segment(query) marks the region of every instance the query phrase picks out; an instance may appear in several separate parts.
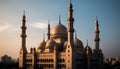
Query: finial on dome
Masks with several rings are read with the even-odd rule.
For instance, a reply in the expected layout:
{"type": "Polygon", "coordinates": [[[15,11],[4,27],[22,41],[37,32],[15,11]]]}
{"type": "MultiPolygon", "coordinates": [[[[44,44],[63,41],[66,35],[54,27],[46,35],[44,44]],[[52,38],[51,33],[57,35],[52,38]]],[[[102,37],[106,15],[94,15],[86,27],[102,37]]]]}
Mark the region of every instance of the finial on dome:
{"type": "Polygon", "coordinates": [[[59,25],[61,22],[61,15],[59,15],[59,25]]]}
{"type": "Polygon", "coordinates": [[[77,32],[75,30],[75,38],[77,38],[77,32]]]}

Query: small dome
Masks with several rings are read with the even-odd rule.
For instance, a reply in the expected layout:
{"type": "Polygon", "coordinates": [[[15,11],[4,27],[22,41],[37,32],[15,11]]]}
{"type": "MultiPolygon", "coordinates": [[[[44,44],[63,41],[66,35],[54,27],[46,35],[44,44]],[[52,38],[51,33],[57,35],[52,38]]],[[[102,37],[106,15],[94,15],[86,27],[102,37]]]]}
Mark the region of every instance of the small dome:
{"type": "Polygon", "coordinates": [[[38,48],[39,49],[45,49],[46,42],[44,41],[42,42],[41,42],[38,48]]]}
{"type": "Polygon", "coordinates": [[[61,23],[57,24],[57,25],[53,27],[51,34],[51,37],[54,37],[52,38],[62,36],[67,37],[67,28],[63,25],[61,23]]]}
{"type": "Polygon", "coordinates": [[[52,39],[51,39],[47,41],[46,45],[46,49],[54,49],[54,47],[56,44],[56,42],[52,39]]]}
{"type": "Polygon", "coordinates": [[[90,46],[87,45],[85,48],[85,53],[88,54],[92,53],[92,48],[91,50],[90,46]]]}
{"type": "Polygon", "coordinates": [[[81,42],[82,41],[77,38],[74,38],[74,44],[75,48],[83,48],[83,43],[81,42]]]}

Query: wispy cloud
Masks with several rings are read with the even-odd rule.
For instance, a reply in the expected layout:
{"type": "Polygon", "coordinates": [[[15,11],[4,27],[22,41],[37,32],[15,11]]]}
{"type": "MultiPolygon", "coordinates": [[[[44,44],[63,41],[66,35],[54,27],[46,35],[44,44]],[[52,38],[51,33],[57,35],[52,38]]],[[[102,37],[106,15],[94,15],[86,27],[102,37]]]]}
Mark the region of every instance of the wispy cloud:
{"type": "Polygon", "coordinates": [[[2,32],[10,28],[12,26],[7,22],[3,23],[0,23],[0,32],[2,32]]]}
{"type": "Polygon", "coordinates": [[[35,23],[31,23],[30,26],[35,28],[42,29],[46,29],[47,27],[47,23],[41,22],[33,22],[35,23]]]}

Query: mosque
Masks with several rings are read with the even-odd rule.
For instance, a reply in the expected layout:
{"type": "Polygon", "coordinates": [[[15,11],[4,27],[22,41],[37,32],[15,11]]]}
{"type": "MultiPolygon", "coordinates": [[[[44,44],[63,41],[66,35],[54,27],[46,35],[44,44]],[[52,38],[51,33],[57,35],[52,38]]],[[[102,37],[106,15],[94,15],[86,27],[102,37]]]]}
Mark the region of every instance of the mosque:
{"type": "Polygon", "coordinates": [[[100,38],[99,37],[99,32],[100,34],[99,28],[98,19],[96,18],[95,26],[94,35],[95,48],[93,50],[87,43],[85,47],[84,47],[82,42],[76,35],[74,38],[74,29],[73,24],[74,26],[73,10],[73,6],[71,0],[68,9],[68,17],[67,19],[68,27],[66,27],[62,24],[60,20],[59,19],[59,23],[52,28],[52,31],[50,28],[50,23],[48,23],[48,29],[47,36],[47,40],[44,39],[39,45],[37,49],[35,48],[31,48],[29,53],[26,48],[26,36],[27,38],[26,31],[26,18],[25,13],[24,13],[22,21],[22,25],[21,30],[22,30],[21,37],[21,47],[19,51],[19,68],[22,69],[102,69],[103,67],[103,56],[104,58],[102,51],[99,47],[100,38]]]}

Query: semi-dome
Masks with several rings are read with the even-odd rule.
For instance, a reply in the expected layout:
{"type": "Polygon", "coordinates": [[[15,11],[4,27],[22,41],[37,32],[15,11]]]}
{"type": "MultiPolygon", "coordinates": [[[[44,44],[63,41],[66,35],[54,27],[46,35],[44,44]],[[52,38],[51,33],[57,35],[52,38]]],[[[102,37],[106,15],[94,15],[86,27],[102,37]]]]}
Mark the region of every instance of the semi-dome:
{"type": "Polygon", "coordinates": [[[77,38],[74,38],[74,44],[75,48],[83,48],[83,44],[82,41],[77,38]]]}
{"type": "Polygon", "coordinates": [[[42,42],[41,42],[38,48],[39,49],[45,49],[46,42],[44,41],[42,42]]]}
{"type": "Polygon", "coordinates": [[[55,26],[53,28],[51,32],[51,37],[55,38],[54,37],[64,36],[62,37],[67,37],[67,28],[63,25],[60,23],[55,26]]]}
{"type": "Polygon", "coordinates": [[[51,39],[47,41],[46,46],[45,48],[48,49],[54,49],[54,47],[56,44],[56,42],[52,39],[51,39]]]}

